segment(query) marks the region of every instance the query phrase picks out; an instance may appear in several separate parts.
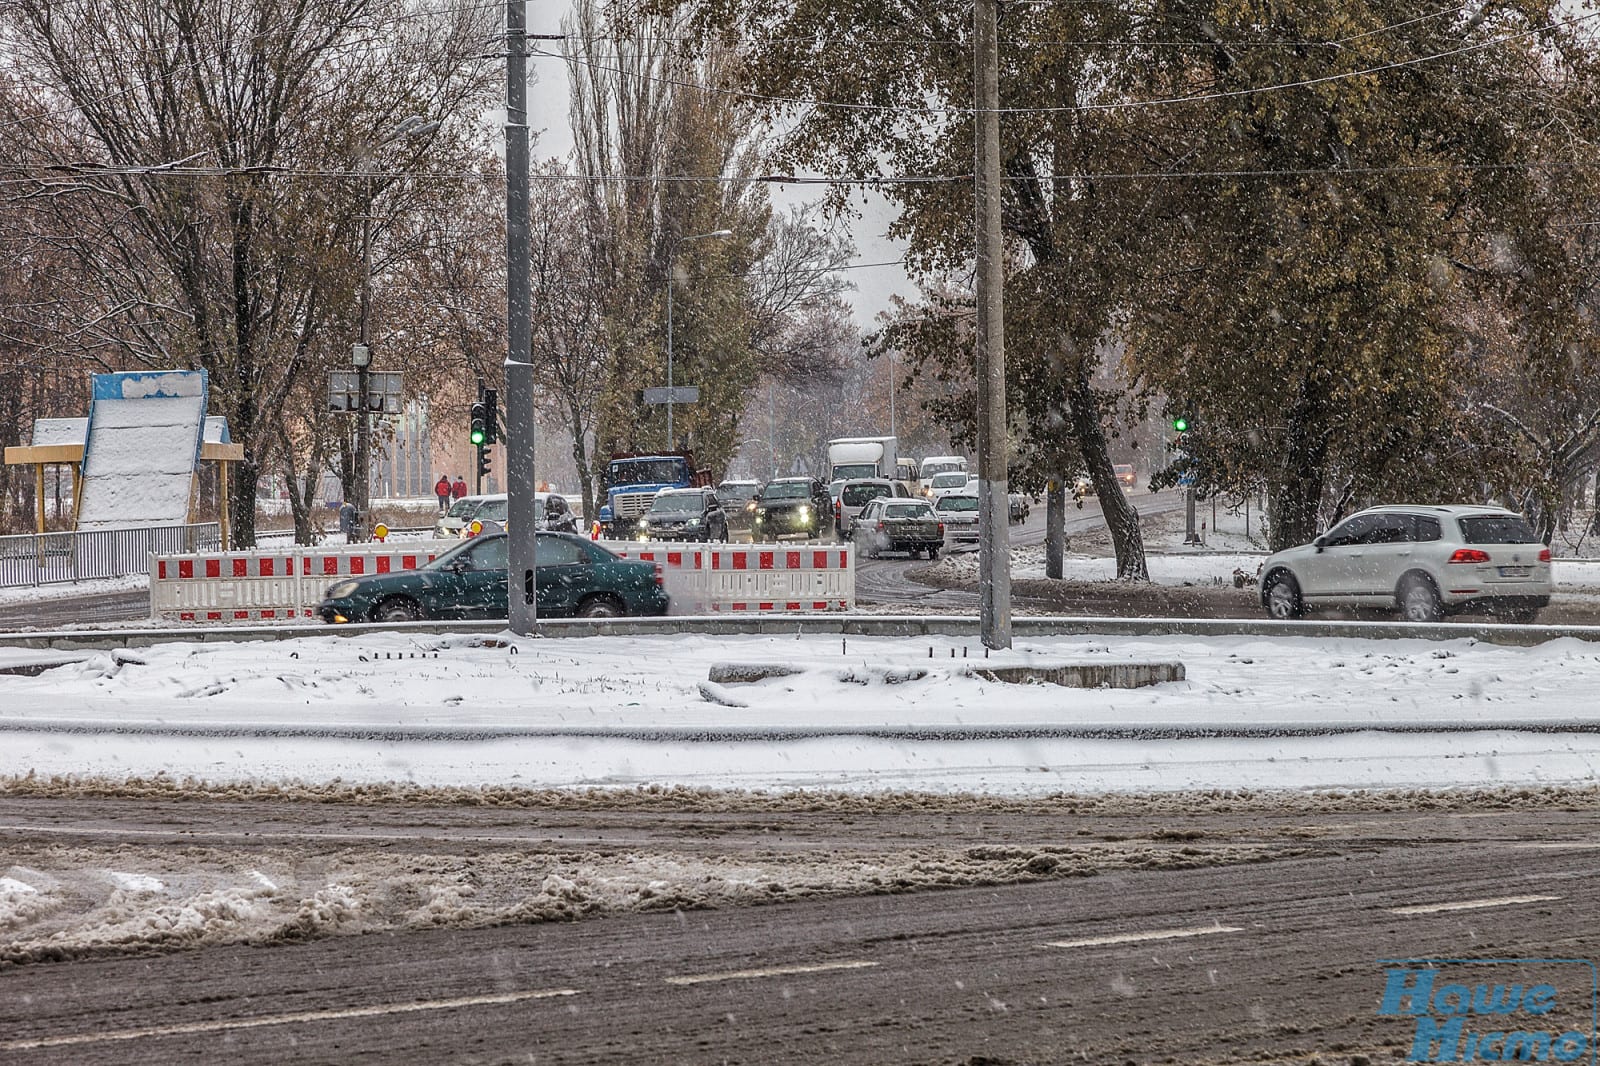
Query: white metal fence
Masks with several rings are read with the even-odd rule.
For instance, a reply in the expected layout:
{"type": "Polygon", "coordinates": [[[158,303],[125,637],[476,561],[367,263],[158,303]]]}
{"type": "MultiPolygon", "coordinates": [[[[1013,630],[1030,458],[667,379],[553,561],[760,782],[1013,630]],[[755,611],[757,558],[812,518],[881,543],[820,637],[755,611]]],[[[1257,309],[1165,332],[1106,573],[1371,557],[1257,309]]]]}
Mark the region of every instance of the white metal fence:
{"type": "Polygon", "coordinates": [[[215,523],[0,536],[0,587],[26,587],[148,574],[151,555],[214,551],[220,547],[220,531],[215,523]]]}

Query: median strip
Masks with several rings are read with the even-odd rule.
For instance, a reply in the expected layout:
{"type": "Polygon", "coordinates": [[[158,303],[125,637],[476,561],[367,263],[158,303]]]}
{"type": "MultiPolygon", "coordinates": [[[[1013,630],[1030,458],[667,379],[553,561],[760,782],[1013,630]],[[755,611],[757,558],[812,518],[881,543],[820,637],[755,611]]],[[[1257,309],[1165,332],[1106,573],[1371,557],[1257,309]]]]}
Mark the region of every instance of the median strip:
{"type": "Polygon", "coordinates": [[[1415,905],[1389,909],[1391,914],[1406,916],[1481,909],[1560,900],[1563,897],[1552,895],[1527,895],[1490,898],[1433,904],[1415,905]]]}
{"type": "Polygon", "coordinates": [[[0,1042],[0,1051],[20,1051],[169,1036],[232,1031],[288,1024],[385,1016],[487,1005],[501,1005],[541,999],[579,995],[576,989],[545,989],[540,990],[319,1011],[299,1012],[240,1019],[230,1019],[88,1033],[83,1033],[0,1042]]]}
{"type": "Polygon", "coordinates": [[[864,969],[878,966],[877,961],[851,960],[836,962],[700,974],[668,977],[664,981],[670,985],[684,986],[725,981],[799,975],[836,971],[864,969]]]}
{"type": "Polygon", "coordinates": [[[1243,928],[1218,925],[1151,931],[1136,933],[1114,934],[1070,940],[1046,942],[1043,947],[1060,949],[1103,946],[1194,937],[1215,934],[1240,932],[1243,928]]]}

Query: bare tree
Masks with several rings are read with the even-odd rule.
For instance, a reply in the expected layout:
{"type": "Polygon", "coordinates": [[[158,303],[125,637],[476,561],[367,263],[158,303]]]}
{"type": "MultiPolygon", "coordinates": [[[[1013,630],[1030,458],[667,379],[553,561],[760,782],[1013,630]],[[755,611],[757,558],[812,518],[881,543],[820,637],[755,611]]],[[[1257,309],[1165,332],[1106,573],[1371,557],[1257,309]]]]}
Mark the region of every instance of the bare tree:
{"type": "Polygon", "coordinates": [[[210,371],[213,406],[226,414],[247,458],[234,466],[229,502],[237,544],[253,544],[256,483],[296,437],[277,423],[297,388],[323,371],[354,333],[355,258],[364,216],[384,197],[391,212],[443,201],[456,182],[429,177],[419,160],[446,174],[472,140],[491,80],[487,59],[473,60],[492,28],[487,9],[463,6],[422,13],[396,0],[125,0],[109,5],[86,0],[15,0],[5,24],[19,62],[65,105],[50,113],[54,136],[28,164],[39,197],[55,211],[55,242],[72,254],[98,307],[81,321],[77,344],[112,347],[147,365],[200,367],[210,371]],[[384,134],[412,112],[446,123],[426,144],[383,144],[384,134]]]}

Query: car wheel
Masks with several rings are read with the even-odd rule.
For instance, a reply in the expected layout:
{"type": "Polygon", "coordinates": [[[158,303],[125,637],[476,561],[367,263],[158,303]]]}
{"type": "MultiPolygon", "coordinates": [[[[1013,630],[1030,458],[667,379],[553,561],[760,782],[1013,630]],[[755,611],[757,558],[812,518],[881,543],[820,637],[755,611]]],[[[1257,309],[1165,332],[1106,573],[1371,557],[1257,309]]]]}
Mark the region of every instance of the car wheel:
{"type": "Polygon", "coordinates": [[[1431,580],[1424,576],[1414,574],[1402,579],[1397,598],[1402,618],[1409,622],[1430,623],[1440,621],[1444,615],[1439,595],[1431,580]]]}
{"type": "Polygon", "coordinates": [[[938,559],[940,549],[936,547],[931,547],[927,549],[927,556],[930,561],[938,559]]]}
{"type": "Polygon", "coordinates": [[[596,596],[584,601],[580,606],[577,612],[577,617],[590,618],[610,618],[623,616],[625,612],[623,606],[610,597],[596,596]]]}
{"type": "Polygon", "coordinates": [[[1299,588],[1293,576],[1286,571],[1278,570],[1269,575],[1266,579],[1263,595],[1268,616],[1276,620],[1294,620],[1302,617],[1304,612],[1303,604],[1299,588]]]}
{"type": "Polygon", "coordinates": [[[416,621],[421,618],[421,612],[417,603],[409,598],[401,596],[393,596],[382,601],[373,612],[374,620],[381,622],[407,622],[416,621]]]}

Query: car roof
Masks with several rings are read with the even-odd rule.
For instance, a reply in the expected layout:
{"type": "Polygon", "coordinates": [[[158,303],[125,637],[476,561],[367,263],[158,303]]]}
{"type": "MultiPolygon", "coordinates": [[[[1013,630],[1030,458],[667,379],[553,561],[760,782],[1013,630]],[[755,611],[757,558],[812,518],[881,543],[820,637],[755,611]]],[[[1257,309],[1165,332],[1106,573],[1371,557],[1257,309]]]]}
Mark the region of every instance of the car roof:
{"type": "Polygon", "coordinates": [[[1521,517],[1518,513],[1502,507],[1493,505],[1434,505],[1412,504],[1386,504],[1367,508],[1356,514],[1407,512],[1406,513],[1428,513],[1459,517],[1484,515],[1521,517]]]}
{"type": "Polygon", "coordinates": [[[810,476],[797,476],[795,477],[775,478],[768,482],[769,484],[808,482],[814,481],[810,476]]]}
{"type": "Polygon", "coordinates": [[[847,479],[840,482],[844,485],[878,485],[887,486],[892,485],[892,480],[885,478],[859,478],[857,479],[847,479]]]}
{"type": "Polygon", "coordinates": [[[728,479],[719,483],[719,487],[728,485],[737,486],[757,486],[762,483],[756,480],[734,479],[728,479]]]}
{"type": "Polygon", "coordinates": [[[665,489],[656,494],[658,498],[664,496],[692,494],[703,494],[714,490],[709,488],[700,486],[693,487],[680,487],[665,489]]]}

